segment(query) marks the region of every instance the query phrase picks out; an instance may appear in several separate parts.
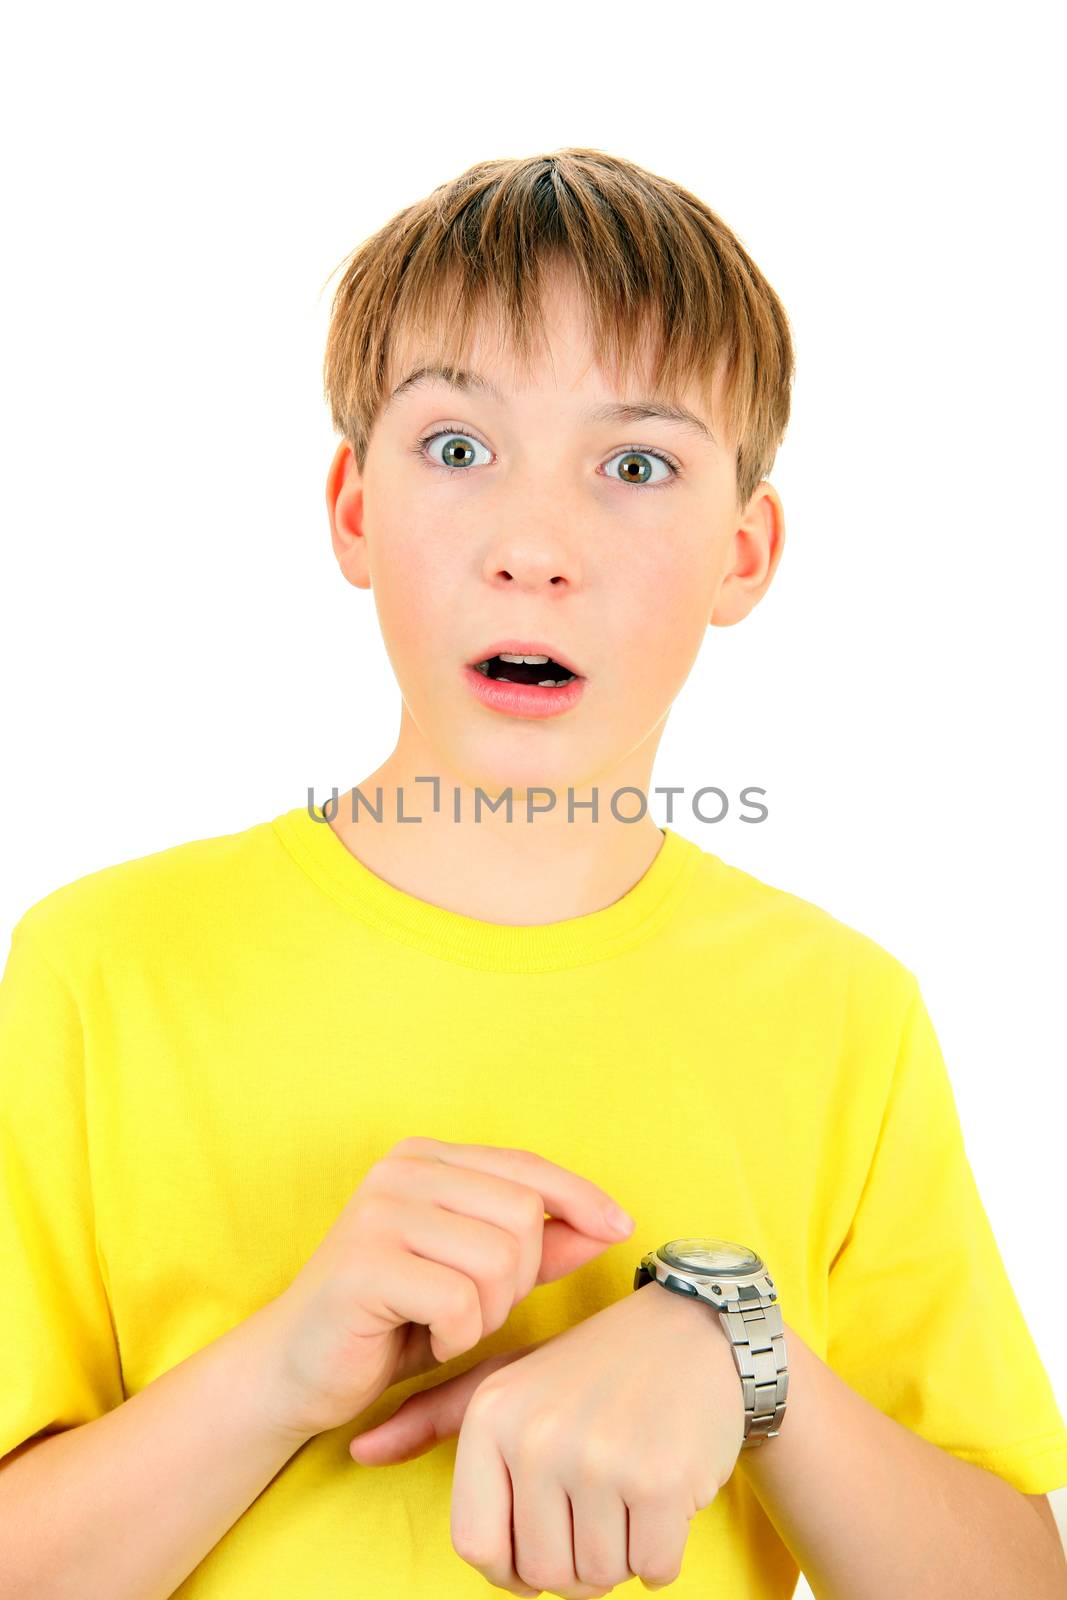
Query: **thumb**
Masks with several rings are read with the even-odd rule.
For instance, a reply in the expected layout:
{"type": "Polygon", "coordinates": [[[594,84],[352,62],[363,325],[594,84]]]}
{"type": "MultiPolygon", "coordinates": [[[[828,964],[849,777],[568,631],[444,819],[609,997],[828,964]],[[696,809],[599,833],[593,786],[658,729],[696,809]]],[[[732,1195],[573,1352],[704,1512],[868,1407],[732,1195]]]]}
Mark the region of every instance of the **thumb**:
{"type": "Polygon", "coordinates": [[[625,1232],[614,1232],[606,1226],[602,1238],[577,1230],[561,1219],[546,1218],[543,1229],[541,1261],[536,1285],[554,1281],[578,1269],[610,1247],[625,1242],[633,1232],[634,1224],[631,1219],[625,1232]]]}
{"type": "Polygon", "coordinates": [[[384,1422],[356,1436],[350,1441],[349,1452],[353,1459],[367,1465],[393,1464],[416,1458],[447,1438],[458,1435],[467,1407],[478,1387],[493,1372],[529,1353],[533,1345],[488,1358],[462,1374],[412,1395],[384,1422]]]}
{"type": "MultiPolygon", "coordinates": [[[[632,1233],[634,1225],[631,1218],[628,1231],[622,1234],[612,1232],[605,1226],[605,1237],[601,1238],[583,1232],[556,1218],[546,1218],[542,1235],[542,1254],[533,1288],[554,1281],[576,1271],[614,1244],[622,1243],[632,1233]]],[[[437,1368],[441,1365],[432,1349],[430,1328],[424,1325],[408,1323],[389,1387],[437,1368]]],[[[370,1430],[360,1438],[378,1430],[370,1430]]]]}

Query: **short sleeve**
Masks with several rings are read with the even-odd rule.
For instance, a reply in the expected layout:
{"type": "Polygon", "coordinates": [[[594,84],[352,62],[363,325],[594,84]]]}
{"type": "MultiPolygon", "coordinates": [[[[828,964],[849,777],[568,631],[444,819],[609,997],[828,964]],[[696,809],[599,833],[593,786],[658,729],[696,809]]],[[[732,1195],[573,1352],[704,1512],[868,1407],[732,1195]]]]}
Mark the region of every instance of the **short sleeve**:
{"type": "Polygon", "coordinates": [[[96,1248],[85,1111],[83,1029],[70,987],[55,973],[27,931],[25,916],[14,931],[0,989],[0,1457],[36,1434],[63,1430],[92,1420],[124,1400],[119,1355],[96,1248]]]}
{"type": "Polygon", "coordinates": [[[851,1227],[830,1268],[827,1364],[876,1407],[945,1451],[997,1474],[1024,1493],[1043,1493],[1067,1485],[1067,1429],[1003,1262],[967,1157],[953,1092],[939,1045],[918,984],[912,975],[913,986],[878,1140],[851,1227]]]}

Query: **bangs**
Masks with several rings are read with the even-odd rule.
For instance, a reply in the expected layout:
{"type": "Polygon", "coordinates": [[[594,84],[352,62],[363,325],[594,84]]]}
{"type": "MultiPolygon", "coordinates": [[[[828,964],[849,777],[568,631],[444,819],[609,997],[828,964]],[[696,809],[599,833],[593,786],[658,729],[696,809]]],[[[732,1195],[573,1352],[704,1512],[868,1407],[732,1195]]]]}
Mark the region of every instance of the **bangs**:
{"type": "Polygon", "coordinates": [[[555,274],[567,274],[580,292],[595,358],[623,389],[639,374],[643,394],[670,402],[692,385],[711,416],[715,381],[723,374],[717,423],[736,444],[738,503],[742,508],[771,465],[787,424],[794,364],[789,326],[779,300],[733,234],[704,204],[679,186],[596,150],[570,149],[548,156],[481,163],[401,212],[351,254],[333,300],[324,368],[325,390],[335,428],[347,439],[362,471],[371,429],[397,378],[397,353],[403,347],[427,348],[446,370],[459,371],[468,361],[474,340],[496,329],[500,350],[526,368],[546,350],[544,304],[555,274]]]}

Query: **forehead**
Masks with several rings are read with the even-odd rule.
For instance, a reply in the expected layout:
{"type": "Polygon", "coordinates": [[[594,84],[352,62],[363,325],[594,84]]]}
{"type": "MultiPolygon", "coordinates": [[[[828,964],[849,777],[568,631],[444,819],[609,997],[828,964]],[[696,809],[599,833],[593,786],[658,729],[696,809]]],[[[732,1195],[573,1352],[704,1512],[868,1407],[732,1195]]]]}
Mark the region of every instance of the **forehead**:
{"type": "Polygon", "coordinates": [[[659,330],[650,317],[634,335],[629,363],[618,361],[609,351],[598,349],[592,317],[579,291],[572,283],[553,279],[542,298],[543,337],[531,330],[530,349],[521,352],[505,314],[498,305],[472,312],[467,339],[458,338],[458,319],[442,311],[435,317],[421,317],[417,326],[405,325],[391,333],[381,404],[386,408],[406,394],[436,382],[453,380],[458,387],[506,404],[510,394],[531,386],[556,386],[561,362],[584,385],[589,376],[613,401],[589,413],[589,420],[636,421],[653,414],[672,415],[714,444],[722,440],[721,403],[724,374],[721,362],[711,383],[706,373],[686,375],[670,389],[656,382],[659,330]]]}

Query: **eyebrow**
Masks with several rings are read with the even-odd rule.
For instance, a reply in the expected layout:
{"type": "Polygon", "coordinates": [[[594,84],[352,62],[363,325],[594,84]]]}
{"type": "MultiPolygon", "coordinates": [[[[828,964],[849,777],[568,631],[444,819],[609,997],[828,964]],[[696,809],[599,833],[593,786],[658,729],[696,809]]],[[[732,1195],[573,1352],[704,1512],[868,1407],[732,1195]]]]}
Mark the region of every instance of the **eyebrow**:
{"type": "MultiPolygon", "coordinates": [[[[718,442],[710,427],[696,414],[682,406],[657,400],[638,400],[626,403],[618,402],[607,403],[590,409],[582,413],[582,421],[628,423],[651,419],[671,421],[716,446],[718,442]]],[[[467,370],[451,370],[440,364],[429,364],[420,367],[407,376],[391,393],[384,409],[410,390],[438,381],[458,390],[483,394],[500,403],[506,403],[506,397],[481,375],[467,370]]]]}

